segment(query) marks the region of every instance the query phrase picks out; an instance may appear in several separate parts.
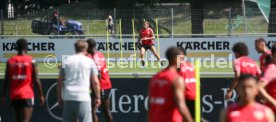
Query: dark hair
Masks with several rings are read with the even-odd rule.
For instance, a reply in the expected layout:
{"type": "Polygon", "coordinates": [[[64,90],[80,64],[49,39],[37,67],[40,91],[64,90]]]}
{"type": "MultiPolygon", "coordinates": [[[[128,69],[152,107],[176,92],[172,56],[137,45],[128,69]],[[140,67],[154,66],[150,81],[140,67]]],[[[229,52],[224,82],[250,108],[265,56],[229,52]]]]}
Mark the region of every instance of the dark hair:
{"type": "Polygon", "coordinates": [[[16,49],[19,51],[27,50],[28,44],[27,40],[22,38],[20,40],[19,38],[16,42],[16,49]]]}
{"type": "Polygon", "coordinates": [[[87,40],[88,46],[87,52],[92,54],[96,53],[94,51],[94,49],[96,46],[96,41],[93,39],[91,38],[87,40]]]}
{"type": "Polygon", "coordinates": [[[88,48],[92,49],[96,47],[96,41],[93,39],[91,38],[87,40],[88,46],[88,48]]]}
{"type": "Polygon", "coordinates": [[[178,49],[180,54],[181,51],[186,57],[186,53],[187,54],[185,49],[183,47],[179,47],[178,49]]]}
{"type": "Polygon", "coordinates": [[[86,41],[82,40],[76,40],[78,41],[74,44],[75,48],[75,50],[78,54],[78,52],[86,51],[88,47],[88,45],[86,41]]]}
{"type": "Polygon", "coordinates": [[[238,79],[239,84],[245,81],[245,80],[252,79],[257,83],[258,81],[258,79],[254,76],[250,74],[242,74],[238,79]]]}
{"type": "Polygon", "coordinates": [[[265,56],[265,65],[268,66],[268,65],[273,63],[273,58],[271,54],[269,54],[265,56]]]}
{"type": "Polygon", "coordinates": [[[175,58],[177,57],[179,50],[177,47],[171,47],[167,49],[166,54],[166,58],[170,61],[171,61],[175,58]]]}
{"type": "Polygon", "coordinates": [[[242,56],[247,56],[248,54],[248,48],[245,43],[239,42],[233,45],[235,46],[232,47],[232,51],[235,53],[237,53],[241,55],[242,56]]]}
{"type": "Polygon", "coordinates": [[[258,38],[254,41],[257,42],[265,42],[265,39],[263,38],[258,38]]]}
{"type": "Polygon", "coordinates": [[[274,42],[272,46],[271,51],[273,55],[276,53],[276,42],[274,42]]]}

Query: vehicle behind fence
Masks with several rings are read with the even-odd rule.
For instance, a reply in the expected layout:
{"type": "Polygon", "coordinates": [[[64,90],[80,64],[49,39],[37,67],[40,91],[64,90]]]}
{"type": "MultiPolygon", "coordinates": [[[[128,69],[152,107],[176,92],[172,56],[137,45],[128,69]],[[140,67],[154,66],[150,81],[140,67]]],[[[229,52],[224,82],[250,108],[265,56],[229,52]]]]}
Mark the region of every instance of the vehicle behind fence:
{"type": "MultiPolygon", "coordinates": [[[[104,9],[90,9],[85,12],[76,9],[72,10],[62,9],[59,10],[55,9],[34,11],[21,15],[13,11],[9,11],[5,17],[2,10],[0,26],[1,26],[0,31],[2,35],[35,35],[39,34],[34,32],[32,25],[33,20],[49,22],[50,18],[49,18],[56,10],[58,13],[58,17],[61,21],[66,22],[73,20],[81,24],[81,29],[85,35],[89,35],[106,36],[107,32],[107,16],[110,15],[113,17],[114,25],[114,31],[118,36],[122,31],[122,34],[133,34],[133,29],[136,35],[138,34],[139,30],[142,26],[142,21],[149,21],[156,34],[158,30],[159,35],[165,37],[176,37],[182,35],[192,35],[192,24],[191,20],[192,14],[199,14],[194,10],[182,7],[184,8],[145,9],[114,9],[110,10],[104,9]]],[[[241,9],[230,9],[223,9],[219,10],[213,9],[206,9],[202,10],[204,19],[203,24],[203,31],[205,35],[225,35],[248,34],[254,34],[258,33],[262,34],[266,34],[268,29],[268,24],[263,16],[261,11],[257,8],[250,8],[246,9],[246,17],[243,16],[241,9]]],[[[49,28],[41,27],[43,32],[48,35],[49,28]]],[[[70,31],[69,34],[78,34],[70,31]]],[[[42,27],[46,25],[38,25],[42,27]]],[[[61,28],[60,31],[64,31],[61,28]]],[[[64,33],[65,36],[68,33],[64,33]]]]}

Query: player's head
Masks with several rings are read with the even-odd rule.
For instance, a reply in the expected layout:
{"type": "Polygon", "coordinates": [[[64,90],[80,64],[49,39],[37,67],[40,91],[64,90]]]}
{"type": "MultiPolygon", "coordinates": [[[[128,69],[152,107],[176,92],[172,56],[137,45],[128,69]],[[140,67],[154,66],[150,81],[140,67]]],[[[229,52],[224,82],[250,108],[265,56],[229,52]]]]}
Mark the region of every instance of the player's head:
{"type": "Polygon", "coordinates": [[[257,38],[255,41],[255,48],[258,53],[264,53],[266,48],[265,40],[262,38],[257,38]]]}
{"type": "Polygon", "coordinates": [[[93,39],[91,38],[87,40],[88,46],[87,52],[90,53],[94,53],[94,52],[96,48],[96,41],[93,39]]]}
{"type": "Polygon", "coordinates": [[[239,42],[235,44],[234,45],[232,48],[233,53],[234,52],[236,58],[238,58],[244,56],[248,56],[248,48],[245,43],[239,42]]]}
{"type": "Polygon", "coordinates": [[[27,48],[28,44],[26,39],[18,39],[16,42],[16,47],[17,51],[23,52],[21,51],[27,51],[27,48]]]}
{"type": "Polygon", "coordinates": [[[112,16],[110,15],[108,15],[108,19],[111,20],[112,20],[112,16]]]}
{"type": "Polygon", "coordinates": [[[81,52],[86,53],[87,51],[88,45],[87,41],[82,40],[79,40],[75,43],[74,47],[75,45],[75,49],[76,53],[80,53],[81,52]]]}
{"type": "Polygon", "coordinates": [[[244,74],[240,76],[238,80],[238,84],[237,88],[238,94],[239,92],[241,102],[245,103],[249,103],[250,102],[255,101],[255,97],[257,96],[259,91],[258,87],[257,83],[258,85],[256,77],[252,76],[254,75],[248,74],[244,74]]]}
{"type": "Polygon", "coordinates": [[[150,24],[148,21],[145,21],[143,26],[144,28],[148,28],[150,24]]]}
{"type": "Polygon", "coordinates": [[[186,55],[186,51],[183,47],[179,47],[178,50],[178,54],[180,57],[180,61],[184,61],[184,59],[186,55]]]}
{"type": "Polygon", "coordinates": [[[179,49],[176,47],[171,47],[167,49],[166,53],[166,57],[168,60],[170,65],[176,65],[177,63],[177,57],[179,53],[179,49]]]}

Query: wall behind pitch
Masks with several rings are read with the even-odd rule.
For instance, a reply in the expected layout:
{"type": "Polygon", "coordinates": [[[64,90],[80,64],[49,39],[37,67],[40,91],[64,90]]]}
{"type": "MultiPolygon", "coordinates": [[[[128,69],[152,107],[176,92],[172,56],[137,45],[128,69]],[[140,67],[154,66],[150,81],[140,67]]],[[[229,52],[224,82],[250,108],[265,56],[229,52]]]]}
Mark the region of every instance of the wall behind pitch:
{"type": "MultiPolygon", "coordinates": [[[[165,57],[164,56],[166,49],[172,46],[182,47],[188,50],[188,57],[196,58],[209,59],[213,58],[215,59],[220,58],[225,59],[231,61],[233,56],[228,54],[231,54],[231,49],[233,45],[238,42],[243,42],[247,44],[249,48],[250,55],[253,59],[258,60],[259,55],[255,50],[254,41],[257,37],[216,37],[212,38],[159,38],[160,51],[161,57],[165,57]]],[[[33,55],[38,61],[43,62],[45,58],[50,55],[55,56],[58,61],[62,61],[66,56],[74,53],[74,43],[77,39],[61,37],[57,38],[51,37],[34,37],[30,38],[26,38],[29,42],[28,46],[29,54],[33,55]]],[[[120,58],[120,39],[111,39],[108,46],[105,38],[94,38],[97,42],[97,49],[100,51],[105,53],[109,50],[111,60],[120,58]]],[[[19,38],[15,37],[2,37],[0,40],[0,55],[1,61],[5,62],[7,59],[16,53],[15,46],[15,41],[19,38]]],[[[134,43],[132,38],[124,38],[122,42],[122,50],[124,58],[130,58],[130,55],[134,54],[134,43]]],[[[276,39],[272,37],[264,37],[267,41],[268,48],[270,48],[272,44],[276,39]]],[[[159,42],[155,41],[155,46],[158,51],[158,43],[159,42]]],[[[140,52],[136,48],[136,53],[140,52]]],[[[150,55],[152,53],[147,53],[150,55]]]]}
{"type": "MultiPolygon", "coordinates": [[[[112,106],[111,107],[112,114],[115,122],[147,122],[148,99],[149,100],[147,95],[148,89],[148,85],[149,79],[145,78],[112,78],[113,89],[112,89],[110,98],[112,106]]],[[[218,122],[220,110],[226,106],[231,103],[236,96],[235,92],[232,100],[228,101],[224,100],[227,88],[230,84],[231,79],[221,78],[205,78],[201,79],[201,83],[202,81],[201,90],[202,93],[201,98],[201,103],[202,117],[211,122],[218,122]]],[[[32,122],[60,122],[62,114],[62,109],[57,106],[56,88],[56,79],[42,79],[43,90],[47,101],[44,106],[39,106],[37,99],[32,118],[32,122]]],[[[0,114],[2,118],[3,122],[10,122],[14,121],[13,113],[8,101],[8,103],[0,106],[0,114]]],[[[98,112],[101,117],[100,109],[98,112]]],[[[1,89],[3,87],[1,82],[1,89]]]]}

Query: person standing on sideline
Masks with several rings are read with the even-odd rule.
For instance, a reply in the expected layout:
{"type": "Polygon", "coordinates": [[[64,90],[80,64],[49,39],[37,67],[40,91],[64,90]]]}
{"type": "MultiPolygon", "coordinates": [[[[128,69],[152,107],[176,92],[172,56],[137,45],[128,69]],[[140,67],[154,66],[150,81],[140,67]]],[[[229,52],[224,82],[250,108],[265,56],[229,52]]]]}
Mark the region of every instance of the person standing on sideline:
{"type": "Polygon", "coordinates": [[[255,48],[258,53],[262,55],[260,56],[259,60],[260,66],[262,72],[264,72],[265,67],[266,69],[265,62],[265,57],[270,54],[271,54],[271,52],[268,48],[267,50],[266,43],[266,41],[262,38],[257,38],[255,41],[255,48]]]}
{"type": "Polygon", "coordinates": [[[248,53],[248,48],[245,43],[239,42],[235,44],[234,45],[232,49],[232,50],[236,58],[233,63],[234,75],[235,73],[234,79],[233,79],[230,87],[226,94],[225,99],[228,100],[231,98],[233,90],[235,89],[238,83],[238,78],[243,74],[250,74],[254,76],[258,76],[258,78],[261,74],[261,71],[259,67],[255,61],[249,57],[248,58],[249,51],[248,53]]]}
{"type": "Polygon", "coordinates": [[[267,101],[266,104],[268,106],[272,109],[275,115],[276,115],[276,82],[276,49],[276,43],[274,43],[271,50],[273,58],[273,62],[267,66],[267,67],[263,75],[260,79],[259,81],[260,93],[266,100],[267,101]]]}
{"type": "Polygon", "coordinates": [[[169,63],[168,67],[158,73],[150,80],[149,87],[149,109],[148,114],[149,122],[184,122],[182,121],[189,122],[193,122],[192,116],[191,115],[186,105],[185,100],[185,83],[182,77],[178,75],[177,68],[177,56],[179,52],[178,48],[174,47],[170,47],[166,52],[166,56],[169,61],[169,63]]]}
{"type": "Polygon", "coordinates": [[[114,37],[114,32],[115,34],[114,27],[114,23],[113,19],[111,15],[108,15],[107,19],[108,25],[107,30],[108,28],[108,32],[114,37]]]}
{"type": "Polygon", "coordinates": [[[40,105],[43,105],[45,101],[42,88],[41,83],[38,77],[38,71],[36,65],[36,61],[29,55],[27,55],[28,45],[27,40],[23,39],[18,39],[16,42],[17,55],[14,56],[10,58],[7,62],[5,77],[2,95],[2,99],[3,105],[6,101],[5,97],[7,92],[9,93],[12,107],[13,107],[15,114],[15,121],[18,122],[29,122],[31,119],[32,114],[34,105],[34,97],[35,97],[33,85],[37,87],[38,89],[40,105]]]}
{"type": "Polygon", "coordinates": [[[240,94],[240,99],[238,102],[228,106],[226,110],[222,111],[221,116],[221,122],[275,122],[275,118],[271,109],[255,101],[256,96],[257,96],[259,91],[258,87],[257,78],[252,75],[248,74],[244,74],[239,77],[238,82],[237,89],[239,96],[240,94]]]}
{"type": "MultiPolygon", "coordinates": [[[[112,86],[109,75],[106,63],[106,60],[103,54],[100,52],[96,50],[96,43],[94,39],[89,39],[87,40],[88,44],[88,48],[87,53],[88,51],[88,57],[92,58],[94,61],[96,65],[99,72],[99,77],[101,92],[101,99],[102,103],[100,107],[101,107],[102,112],[106,121],[107,122],[111,122],[113,121],[112,116],[110,109],[110,98],[109,98],[112,86]]],[[[96,107],[95,103],[92,102],[92,110],[93,122],[98,122],[98,118],[96,112],[97,107],[96,107]]],[[[93,91],[91,96],[93,100],[95,97],[95,95],[93,91]]]]}
{"type": "Polygon", "coordinates": [[[155,56],[161,64],[162,66],[163,64],[163,63],[159,61],[161,61],[160,57],[155,48],[154,45],[155,36],[153,30],[149,27],[150,25],[151,24],[147,21],[145,21],[143,27],[140,31],[139,33],[139,37],[137,41],[137,45],[140,50],[140,54],[142,66],[145,66],[145,61],[144,56],[145,52],[149,49],[155,56]]]}
{"type": "Polygon", "coordinates": [[[100,92],[100,88],[98,76],[98,71],[96,66],[93,60],[86,56],[88,46],[87,42],[82,40],[78,40],[75,44],[75,48],[76,54],[72,55],[65,59],[62,65],[59,76],[58,80],[57,91],[58,101],[59,105],[63,107],[63,122],[75,122],[76,119],[80,122],[91,122],[92,120],[91,102],[90,91],[90,86],[93,85],[93,92],[95,92],[95,99],[93,99],[97,108],[101,103],[100,92]]]}
{"type": "Polygon", "coordinates": [[[194,119],[195,115],[195,107],[196,89],[196,85],[195,70],[194,66],[190,62],[186,62],[184,58],[185,58],[186,54],[186,50],[183,48],[178,48],[179,50],[179,55],[181,59],[179,60],[182,62],[178,62],[180,65],[180,67],[178,67],[178,72],[180,76],[184,79],[185,85],[185,98],[187,106],[188,107],[191,114],[194,119]]]}

